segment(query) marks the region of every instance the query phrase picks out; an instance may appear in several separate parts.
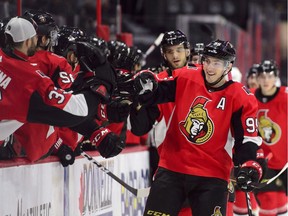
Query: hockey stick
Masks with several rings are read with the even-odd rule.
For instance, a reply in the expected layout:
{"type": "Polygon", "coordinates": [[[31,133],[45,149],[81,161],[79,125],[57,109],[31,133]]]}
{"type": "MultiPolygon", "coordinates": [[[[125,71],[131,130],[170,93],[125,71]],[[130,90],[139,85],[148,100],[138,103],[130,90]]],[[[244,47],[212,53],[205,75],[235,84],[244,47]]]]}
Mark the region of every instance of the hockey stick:
{"type": "Polygon", "coordinates": [[[154,51],[155,48],[159,46],[161,42],[164,35],[164,33],[161,33],[156,39],[154,42],[147,50],[144,54],[144,56],[145,58],[154,51]]]}
{"type": "Polygon", "coordinates": [[[250,196],[249,192],[245,192],[247,206],[248,212],[248,216],[253,216],[252,208],[250,196]]]}
{"type": "Polygon", "coordinates": [[[288,164],[287,162],[283,168],[282,168],[278,174],[273,177],[269,179],[265,179],[263,180],[259,183],[250,183],[250,185],[256,188],[260,189],[264,187],[272,182],[276,179],[287,169],[288,165],[288,164]]]}
{"type": "Polygon", "coordinates": [[[83,151],[81,151],[81,155],[86,158],[94,164],[102,171],[106,173],[108,175],[113,179],[116,181],[129,191],[138,198],[147,197],[150,191],[150,188],[137,189],[132,187],[123,181],[118,177],[111,172],[105,167],[97,161],[94,158],[83,151]]]}
{"type": "MultiPolygon", "coordinates": [[[[288,165],[288,164],[287,162],[283,168],[282,168],[278,174],[273,177],[269,179],[264,179],[260,182],[258,183],[254,183],[250,182],[252,183],[248,184],[255,188],[260,189],[264,187],[272,182],[276,179],[287,169],[288,165]]],[[[234,179],[230,179],[231,181],[236,183],[236,180],[234,179]]]]}

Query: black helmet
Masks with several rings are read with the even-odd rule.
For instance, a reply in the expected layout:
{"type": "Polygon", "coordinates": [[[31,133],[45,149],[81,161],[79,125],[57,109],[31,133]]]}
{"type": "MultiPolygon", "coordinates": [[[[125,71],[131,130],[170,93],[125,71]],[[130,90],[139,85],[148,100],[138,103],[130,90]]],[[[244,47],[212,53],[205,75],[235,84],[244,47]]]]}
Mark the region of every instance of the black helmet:
{"type": "Polygon", "coordinates": [[[72,27],[64,25],[65,26],[60,27],[58,34],[58,42],[57,46],[54,47],[54,52],[59,55],[67,57],[66,56],[68,51],[73,51],[77,54],[76,42],[79,41],[87,41],[87,39],[86,35],[81,29],[76,27],[72,27]]]}
{"type": "Polygon", "coordinates": [[[167,46],[171,46],[183,44],[184,46],[184,48],[189,49],[190,45],[185,34],[179,30],[174,30],[176,31],[171,31],[165,32],[161,42],[160,45],[161,50],[162,54],[164,50],[167,46]]]}
{"type": "Polygon", "coordinates": [[[207,45],[205,47],[203,51],[203,55],[205,56],[209,56],[213,57],[227,61],[229,61],[232,63],[235,61],[236,57],[236,52],[233,46],[230,42],[217,39],[217,40],[211,42],[207,45]]]}
{"type": "Polygon", "coordinates": [[[128,48],[128,46],[123,42],[115,40],[110,40],[112,41],[108,41],[107,43],[109,51],[108,60],[112,65],[115,58],[116,52],[118,53],[121,48],[125,49],[124,50],[128,48]]]}
{"type": "Polygon", "coordinates": [[[130,72],[133,71],[136,64],[141,64],[141,62],[143,59],[143,53],[136,47],[132,47],[130,48],[126,46],[117,46],[119,47],[115,47],[115,49],[113,52],[113,54],[111,53],[109,60],[113,67],[117,69],[121,69],[126,70],[130,72]]]}
{"type": "Polygon", "coordinates": [[[100,49],[106,57],[108,57],[110,53],[110,51],[108,47],[108,43],[104,40],[100,38],[93,36],[92,35],[89,39],[89,42],[100,49]]]}
{"type": "Polygon", "coordinates": [[[279,72],[276,62],[273,60],[263,60],[260,64],[259,69],[258,67],[257,75],[259,75],[261,73],[269,73],[273,72],[275,76],[278,76],[279,72]]]}
{"type": "Polygon", "coordinates": [[[26,10],[23,16],[28,18],[32,18],[38,26],[37,33],[40,36],[47,35],[45,36],[50,36],[50,32],[54,30],[58,31],[58,27],[55,22],[55,21],[50,13],[39,10],[28,10],[27,12],[26,10]]]}
{"type": "Polygon", "coordinates": [[[253,75],[256,75],[259,69],[260,65],[261,64],[253,64],[251,68],[249,70],[247,74],[247,78],[248,78],[253,75]]]}
{"type": "Polygon", "coordinates": [[[204,43],[196,43],[194,47],[191,48],[190,53],[191,53],[190,55],[192,56],[197,55],[201,55],[203,53],[204,47],[204,43]]]}

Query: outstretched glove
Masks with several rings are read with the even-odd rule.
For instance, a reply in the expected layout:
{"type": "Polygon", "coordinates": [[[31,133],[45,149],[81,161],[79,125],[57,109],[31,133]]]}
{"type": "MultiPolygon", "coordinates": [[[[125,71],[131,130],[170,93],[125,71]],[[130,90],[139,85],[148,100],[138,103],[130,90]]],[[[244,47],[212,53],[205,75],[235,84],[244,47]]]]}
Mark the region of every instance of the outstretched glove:
{"type": "Polygon", "coordinates": [[[249,192],[253,190],[255,188],[253,185],[253,183],[258,183],[262,177],[263,173],[262,168],[258,162],[254,161],[248,161],[243,164],[242,164],[241,168],[240,168],[236,178],[237,185],[241,190],[245,192],[249,192]]]}
{"type": "Polygon", "coordinates": [[[74,151],[68,146],[64,144],[61,144],[59,148],[57,145],[54,145],[55,148],[54,153],[59,158],[60,162],[64,168],[65,167],[66,167],[73,164],[75,160],[75,158],[74,151]]]}
{"type": "Polygon", "coordinates": [[[110,103],[106,105],[107,104],[101,104],[98,108],[98,112],[97,116],[99,120],[105,121],[109,120],[109,122],[111,122],[118,123],[123,122],[127,119],[130,112],[130,104],[125,102],[126,101],[115,101],[115,100],[110,103]]]}
{"type": "Polygon", "coordinates": [[[79,82],[83,85],[80,85],[80,90],[84,89],[88,87],[92,91],[100,96],[102,100],[102,103],[108,103],[113,92],[116,87],[116,73],[113,67],[109,63],[106,58],[100,50],[96,47],[86,42],[77,42],[77,49],[79,56],[80,69],[85,72],[82,78],[82,82],[77,79],[78,84],[79,82]]]}
{"type": "Polygon", "coordinates": [[[149,70],[143,70],[134,75],[133,80],[134,78],[134,86],[136,94],[141,95],[151,92],[153,92],[157,89],[158,85],[158,80],[155,74],[149,70]]]}
{"type": "Polygon", "coordinates": [[[125,147],[125,143],[121,140],[119,136],[118,136],[110,130],[107,128],[100,127],[99,129],[98,129],[91,135],[90,140],[92,144],[93,145],[97,147],[97,149],[102,157],[107,158],[113,157],[119,154],[125,147]]]}

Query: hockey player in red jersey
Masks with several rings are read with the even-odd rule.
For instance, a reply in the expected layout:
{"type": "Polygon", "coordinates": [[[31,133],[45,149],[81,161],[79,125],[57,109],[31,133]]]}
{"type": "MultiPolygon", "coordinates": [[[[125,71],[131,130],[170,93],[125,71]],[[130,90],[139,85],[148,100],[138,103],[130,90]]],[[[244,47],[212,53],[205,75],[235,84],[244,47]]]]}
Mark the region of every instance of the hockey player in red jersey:
{"type": "MultiPolygon", "coordinates": [[[[13,133],[24,124],[28,122],[39,123],[58,126],[69,127],[78,132],[88,137],[99,147],[98,150],[103,157],[110,157],[119,154],[123,147],[123,143],[112,133],[108,129],[99,128],[97,124],[89,119],[95,116],[101,98],[95,90],[95,83],[91,82],[87,83],[87,87],[77,94],[71,94],[60,89],[55,86],[49,77],[48,77],[37,67],[28,61],[28,57],[33,55],[36,51],[37,38],[35,29],[31,23],[24,18],[15,17],[10,20],[5,29],[5,33],[7,37],[7,48],[0,50],[0,70],[2,79],[1,82],[1,98],[0,127],[1,129],[0,140],[3,140],[13,133]],[[20,102],[21,106],[14,106],[20,102]]],[[[111,82],[106,82],[107,91],[111,94],[115,81],[114,74],[111,74],[111,82]]],[[[39,157],[48,152],[50,146],[45,146],[39,145],[38,150],[43,153],[38,155],[39,157]]],[[[59,148],[58,144],[55,148],[59,148]]]]}
{"type": "MultiPolygon", "coordinates": [[[[157,155],[161,153],[162,143],[167,131],[167,126],[172,112],[174,107],[174,103],[170,102],[171,103],[159,104],[158,106],[146,107],[142,107],[138,110],[139,109],[132,109],[130,113],[131,129],[132,132],[139,136],[144,134],[148,132],[152,129],[154,131],[150,132],[152,145],[150,151],[151,174],[154,175],[155,172],[158,165],[159,156],[157,155]],[[153,151],[156,146],[157,148],[157,154],[153,151]],[[155,125],[154,123],[156,119],[157,123],[155,125]]],[[[177,76],[174,70],[186,66],[190,55],[190,47],[189,43],[185,34],[179,30],[166,31],[161,42],[160,47],[162,56],[168,68],[158,74],[158,79],[165,79],[169,78],[171,79],[177,76]]],[[[191,209],[186,207],[182,208],[178,215],[185,216],[191,215],[191,209]]]]}
{"type": "Polygon", "coordinates": [[[58,42],[58,38],[57,40],[59,30],[52,16],[48,12],[31,10],[24,13],[24,17],[33,19],[37,25],[37,34],[38,38],[37,45],[37,52],[32,56],[28,59],[32,63],[37,64],[41,71],[42,71],[48,76],[52,79],[56,86],[60,88],[65,89],[69,88],[75,78],[73,74],[72,68],[65,58],[61,57],[63,56],[56,55],[52,52],[54,47],[58,42]]]}
{"type": "MultiPolygon", "coordinates": [[[[279,76],[279,72],[275,61],[271,60],[263,60],[257,71],[257,80],[259,84],[259,88],[256,89],[255,93],[258,103],[258,113],[257,115],[259,127],[259,134],[261,135],[263,142],[262,146],[266,157],[269,155],[273,156],[268,161],[268,169],[264,179],[269,179],[276,175],[287,163],[287,118],[288,108],[287,110],[288,103],[287,98],[288,88],[284,86],[280,87],[276,87],[276,81],[279,76]]],[[[287,170],[274,181],[265,187],[254,192],[259,203],[259,216],[266,216],[287,215],[287,170]]]]}
{"type": "MultiPolygon", "coordinates": [[[[51,52],[53,48],[57,43],[58,26],[57,26],[53,17],[49,13],[42,11],[31,10],[25,12],[24,16],[36,23],[37,27],[37,35],[38,39],[36,48],[37,52],[29,58],[29,61],[40,69],[46,76],[50,77],[56,86],[64,90],[70,88],[74,80],[72,70],[72,68],[66,59],[51,52]]],[[[54,143],[61,143],[61,149],[57,151],[60,161],[63,166],[67,166],[74,163],[73,149],[76,148],[77,141],[81,140],[81,135],[78,136],[76,132],[69,131],[69,129],[63,129],[64,133],[60,136],[61,130],[60,128],[44,124],[30,123],[26,123],[14,133],[15,138],[20,142],[24,149],[26,149],[26,155],[29,160],[34,161],[39,159],[39,155],[43,154],[38,147],[39,143],[44,146],[50,146],[54,143]],[[69,138],[69,143],[65,138],[69,138]],[[71,156],[67,157],[66,158],[66,154],[71,156]],[[68,147],[69,144],[72,147],[68,147]]],[[[50,154],[46,154],[40,158],[44,158],[50,154]]]]}
{"type": "Polygon", "coordinates": [[[216,40],[205,46],[203,53],[203,67],[197,69],[186,67],[179,69],[177,79],[157,82],[154,74],[148,71],[143,71],[135,75],[135,88],[139,95],[139,101],[146,106],[171,101],[175,101],[175,107],[173,111],[167,133],[162,145],[158,170],[147,200],[144,215],[150,215],[154,212],[173,215],[177,215],[187,195],[194,215],[208,215],[219,214],[226,215],[227,195],[227,186],[230,175],[232,160],[237,167],[236,176],[238,186],[245,191],[251,191],[250,182],[260,182],[265,166],[265,160],[256,156],[262,141],[261,137],[257,136],[257,123],[256,119],[257,107],[256,98],[240,83],[225,80],[225,75],[230,72],[236,55],[235,50],[231,44],[226,41],[216,40]],[[234,145],[227,141],[230,131],[235,140],[234,145]],[[234,153],[231,152],[234,147],[234,153]]]}

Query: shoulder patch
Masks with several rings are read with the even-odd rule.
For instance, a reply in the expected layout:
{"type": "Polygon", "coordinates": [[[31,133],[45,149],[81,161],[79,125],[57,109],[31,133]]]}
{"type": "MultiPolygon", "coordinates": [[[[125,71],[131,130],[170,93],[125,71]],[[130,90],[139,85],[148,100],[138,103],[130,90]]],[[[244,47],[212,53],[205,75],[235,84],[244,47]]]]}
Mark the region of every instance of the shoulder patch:
{"type": "Polygon", "coordinates": [[[242,89],[249,95],[253,95],[253,93],[245,86],[243,86],[242,89]]]}
{"type": "Polygon", "coordinates": [[[49,78],[49,77],[45,75],[42,71],[38,70],[34,71],[39,74],[42,78],[49,78]]]}

